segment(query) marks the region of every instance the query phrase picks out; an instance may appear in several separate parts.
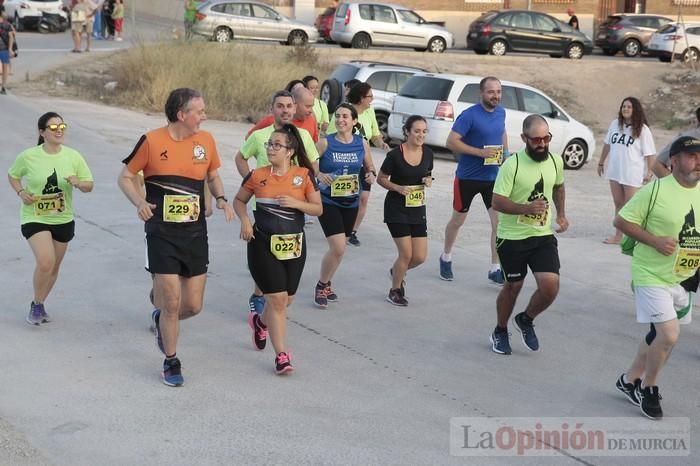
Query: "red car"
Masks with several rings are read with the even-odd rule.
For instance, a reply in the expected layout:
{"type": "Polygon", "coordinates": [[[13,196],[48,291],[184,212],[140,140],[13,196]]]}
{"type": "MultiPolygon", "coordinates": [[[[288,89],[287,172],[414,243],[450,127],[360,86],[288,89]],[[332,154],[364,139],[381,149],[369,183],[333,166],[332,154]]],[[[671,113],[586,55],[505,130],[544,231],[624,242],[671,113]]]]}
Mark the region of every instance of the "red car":
{"type": "Polygon", "coordinates": [[[336,9],[332,7],[328,7],[326,10],[317,17],[315,22],[315,26],[319,33],[322,39],[328,42],[331,42],[330,33],[333,25],[335,14],[336,9]]]}

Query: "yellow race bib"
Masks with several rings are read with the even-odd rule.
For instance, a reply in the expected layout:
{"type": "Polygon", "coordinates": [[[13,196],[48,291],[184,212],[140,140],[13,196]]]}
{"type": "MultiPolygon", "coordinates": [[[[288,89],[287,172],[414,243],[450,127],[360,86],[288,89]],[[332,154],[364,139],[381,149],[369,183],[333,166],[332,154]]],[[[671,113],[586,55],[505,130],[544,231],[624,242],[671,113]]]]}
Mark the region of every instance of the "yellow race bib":
{"type": "Polygon", "coordinates": [[[485,158],[484,161],[484,165],[495,165],[500,166],[503,161],[503,145],[485,145],[483,149],[496,149],[496,153],[493,157],[485,158]]]}
{"type": "Polygon", "coordinates": [[[674,274],[681,276],[689,276],[693,274],[698,267],[700,267],[700,249],[680,248],[674,265],[674,274]]]}
{"type": "Polygon", "coordinates": [[[411,190],[408,195],[405,196],[405,207],[420,207],[425,205],[425,185],[415,185],[413,186],[405,186],[411,190]]]}
{"type": "Polygon", "coordinates": [[[549,205],[547,204],[545,212],[541,214],[529,214],[519,215],[517,219],[518,224],[531,226],[538,227],[543,227],[547,225],[548,221],[549,209],[549,205]]]}
{"type": "Polygon", "coordinates": [[[51,194],[39,195],[34,202],[34,211],[36,216],[54,215],[61,213],[65,210],[65,200],[63,191],[55,194],[51,194]]]}
{"type": "Polygon", "coordinates": [[[346,197],[356,195],[359,193],[359,178],[357,174],[349,174],[347,175],[340,175],[335,178],[331,184],[331,197],[346,197]]]}
{"type": "Polygon", "coordinates": [[[200,209],[199,199],[199,195],[164,195],[163,218],[164,222],[179,223],[184,223],[198,221],[200,209]]]}
{"type": "Polygon", "coordinates": [[[301,256],[302,252],[303,233],[297,233],[295,234],[279,234],[271,235],[270,246],[272,254],[279,260],[287,260],[299,258],[301,256]]]}

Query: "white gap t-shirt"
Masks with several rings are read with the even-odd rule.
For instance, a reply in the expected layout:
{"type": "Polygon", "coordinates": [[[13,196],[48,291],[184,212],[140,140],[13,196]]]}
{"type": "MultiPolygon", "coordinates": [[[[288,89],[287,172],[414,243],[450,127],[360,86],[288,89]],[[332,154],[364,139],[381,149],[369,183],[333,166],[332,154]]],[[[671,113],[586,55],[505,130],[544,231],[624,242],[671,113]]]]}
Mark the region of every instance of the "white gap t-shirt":
{"type": "Polygon", "coordinates": [[[621,131],[617,118],[611,122],[604,142],[610,146],[607,169],[607,178],[624,185],[639,187],[643,184],[645,169],[645,158],[654,155],[656,151],[652,134],[647,125],[643,125],[639,139],[632,136],[632,126],[624,125],[621,131]]]}

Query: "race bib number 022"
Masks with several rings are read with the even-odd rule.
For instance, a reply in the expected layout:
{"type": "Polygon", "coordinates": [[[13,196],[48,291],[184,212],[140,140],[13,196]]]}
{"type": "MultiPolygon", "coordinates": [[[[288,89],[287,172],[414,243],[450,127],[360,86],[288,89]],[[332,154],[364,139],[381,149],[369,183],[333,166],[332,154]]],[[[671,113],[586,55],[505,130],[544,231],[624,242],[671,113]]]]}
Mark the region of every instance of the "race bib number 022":
{"type": "Polygon", "coordinates": [[[270,246],[272,254],[279,260],[287,260],[299,258],[302,253],[303,233],[299,233],[295,234],[279,234],[271,235],[270,246]]]}
{"type": "Polygon", "coordinates": [[[200,210],[199,199],[199,195],[164,195],[163,218],[164,222],[179,223],[185,223],[197,221],[199,217],[200,210]]]}

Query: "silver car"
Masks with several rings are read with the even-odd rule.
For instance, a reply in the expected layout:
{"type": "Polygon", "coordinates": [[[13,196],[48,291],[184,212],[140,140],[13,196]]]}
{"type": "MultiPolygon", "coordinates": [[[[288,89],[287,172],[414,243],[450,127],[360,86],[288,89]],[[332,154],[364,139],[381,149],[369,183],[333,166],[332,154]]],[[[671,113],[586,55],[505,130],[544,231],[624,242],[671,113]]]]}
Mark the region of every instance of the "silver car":
{"type": "Polygon", "coordinates": [[[193,27],[193,32],[223,43],[236,39],[248,39],[278,41],[290,45],[300,45],[317,42],[319,38],[318,32],[313,26],[287,18],[263,3],[251,1],[223,0],[212,0],[202,3],[198,9],[195,23],[193,27]]]}
{"type": "Polygon", "coordinates": [[[348,3],[341,3],[337,8],[331,32],[331,39],[344,47],[349,47],[365,49],[373,45],[378,45],[410,47],[418,51],[443,52],[448,48],[454,47],[454,36],[442,26],[428,22],[412,10],[403,6],[393,4],[359,1],[348,3]]]}

